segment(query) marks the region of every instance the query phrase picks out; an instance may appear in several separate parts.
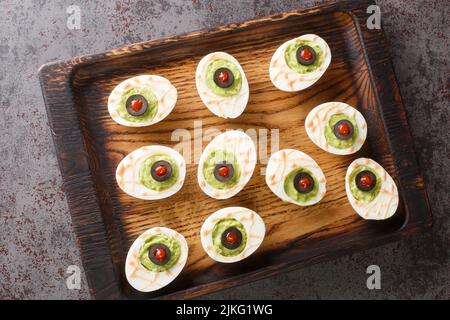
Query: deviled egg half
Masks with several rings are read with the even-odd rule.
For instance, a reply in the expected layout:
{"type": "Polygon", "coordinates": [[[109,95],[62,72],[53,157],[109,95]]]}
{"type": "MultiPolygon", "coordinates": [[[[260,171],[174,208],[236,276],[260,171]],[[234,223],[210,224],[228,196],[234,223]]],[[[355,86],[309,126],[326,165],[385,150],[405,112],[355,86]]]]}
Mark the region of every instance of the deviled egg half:
{"type": "Polygon", "coordinates": [[[367,125],[365,120],[361,113],[355,108],[345,103],[339,102],[327,102],[313,108],[309,113],[305,121],[305,127],[308,137],[319,147],[328,152],[339,155],[346,155],[356,153],[363,145],[367,135],[367,125]]]}
{"type": "Polygon", "coordinates": [[[331,62],[331,52],[327,43],[319,36],[312,34],[306,34],[283,43],[275,52],[271,59],[269,72],[271,80],[275,87],[283,91],[290,92],[300,91],[309,87],[322,77],[331,62]]]}
{"type": "Polygon", "coordinates": [[[131,127],[138,127],[149,126],[162,120],[170,114],[176,104],[177,98],[177,90],[168,79],[155,75],[142,75],[127,79],[115,87],[111,93],[108,100],[108,111],[113,120],[119,124],[131,127]]]}
{"type": "Polygon", "coordinates": [[[326,179],[319,165],[307,154],[297,150],[291,149],[284,149],[274,153],[270,158],[266,170],[266,183],[274,194],[284,201],[292,203],[301,206],[307,206],[312,205],[320,201],[324,196],[326,192],[326,179]]]}
{"type": "Polygon", "coordinates": [[[349,201],[353,208],[362,218],[370,220],[381,220],[389,218],[396,212],[399,202],[399,197],[397,187],[392,178],[383,167],[373,160],[366,158],[358,158],[351,163],[347,170],[345,180],[346,193],[349,201]]]}
{"type": "Polygon", "coordinates": [[[167,285],[177,277],[184,267],[187,260],[188,252],[188,246],[184,237],[177,232],[171,229],[163,227],[155,227],[146,231],[135,240],[129,250],[126,258],[125,267],[126,278],[132,287],[141,292],[148,292],[157,290],[167,285]]]}
{"type": "Polygon", "coordinates": [[[154,200],[166,198],[174,194],[180,190],[184,182],[186,173],[186,164],[183,156],[173,149],[168,147],[155,145],[153,146],[145,146],[133,151],[124,158],[119,164],[116,171],[116,179],[119,186],[126,193],[134,197],[145,200],[154,200]]]}
{"type": "Polygon", "coordinates": [[[255,212],[249,209],[242,207],[229,207],[218,210],[208,217],[203,224],[200,231],[201,243],[206,253],[213,259],[219,262],[227,263],[231,263],[239,261],[247,257],[257,250],[264,238],[265,234],[265,225],[261,217],[255,212]]]}
{"type": "Polygon", "coordinates": [[[197,175],[199,185],[204,192],[209,196],[216,199],[226,199],[235,195],[243,189],[250,179],[253,173],[256,163],[256,149],[252,139],[246,133],[236,130],[232,130],[221,134],[216,137],[207,145],[202,154],[199,162],[197,175]]]}
{"type": "Polygon", "coordinates": [[[207,55],[201,59],[197,67],[196,74],[196,86],[200,97],[203,102],[212,113],[223,118],[236,118],[242,114],[247,104],[249,96],[249,86],[244,71],[238,61],[232,56],[224,52],[215,52],[207,55]]]}

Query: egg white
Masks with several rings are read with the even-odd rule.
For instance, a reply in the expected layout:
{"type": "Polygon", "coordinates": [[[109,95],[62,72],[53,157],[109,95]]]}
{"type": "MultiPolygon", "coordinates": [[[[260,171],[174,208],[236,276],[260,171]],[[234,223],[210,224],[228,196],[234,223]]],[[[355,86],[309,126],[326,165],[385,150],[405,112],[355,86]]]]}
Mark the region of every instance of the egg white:
{"type": "Polygon", "coordinates": [[[246,107],[249,96],[249,85],[243,69],[237,60],[232,56],[224,52],[215,52],[207,55],[201,59],[197,67],[195,77],[197,90],[202,101],[213,114],[223,118],[237,118],[242,114],[246,107]],[[219,59],[227,60],[234,64],[240,71],[242,78],[242,83],[240,91],[236,95],[227,97],[218,96],[209,89],[206,83],[206,73],[208,65],[212,62],[219,59]]]}
{"type": "Polygon", "coordinates": [[[186,164],[183,156],[173,149],[165,146],[153,145],[155,146],[145,146],[135,150],[126,156],[119,164],[116,170],[116,179],[119,186],[122,190],[133,197],[145,200],[156,200],[166,198],[171,196],[180,190],[184,183],[186,172],[186,164]],[[162,191],[157,191],[149,189],[139,181],[139,171],[141,166],[148,157],[156,154],[164,154],[170,156],[175,161],[178,166],[178,179],[174,185],[167,189],[162,191]]]}
{"type": "Polygon", "coordinates": [[[177,98],[177,90],[171,83],[169,80],[163,77],[155,75],[142,75],[127,79],[116,86],[111,93],[108,99],[108,110],[112,119],[119,124],[130,127],[142,127],[154,124],[162,120],[170,114],[176,104],[177,98]],[[144,122],[134,122],[126,120],[120,116],[117,110],[123,96],[126,92],[133,88],[144,89],[151,90],[158,100],[157,112],[153,118],[144,122]]]}
{"type": "Polygon", "coordinates": [[[306,34],[286,42],[279,46],[273,55],[270,63],[269,72],[270,78],[274,86],[283,91],[292,92],[303,90],[309,87],[322,77],[331,62],[331,52],[327,43],[319,36],[312,34],[306,34]],[[297,41],[298,40],[306,40],[311,41],[318,45],[321,48],[324,55],[324,60],[321,66],[317,69],[311,72],[303,74],[297,73],[288,66],[285,59],[285,52],[289,45],[297,41]]]}
{"type": "Polygon", "coordinates": [[[310,111],[305,120],[305,129],[310,139],[320,148],[330,153],[340,155],[347,155],[352,154],[360,150],[364,143],[367,136],[367,124],[362,114],[355,108],[345,103],[339,102],[327,102],[317,106],[310,111]],[[325,127],[331,116],[339,113],[344,114],[355,119],[355,121],[358,127],[358,134],[353,145],[349,148],[341,149],[336,148],[326,142],[325,131],[325,127]]]}
{"type": "Polygon", "coordinates": [[[155,227],[146,231],[137,238],[133,243],[128,252],[125,263],[125,271],[126,277],[130,285],[137,290],[143,292],[149,292],[157,290],[167,285],[175,279],[180,274],[186,263],[188,255],[188,245],[183,235],[171,229],[163,227],[155,227]],[[164,234],[170,237],[176,238],[180,244],[180,256],[176,264],[167,270],[162,272],[154,272],[147,269],[140,263],[139,256],[139,251],[145,240],[149,237],[157,234],[164,234]]]}
{"type": "Polygon", "coordinates": [[[256,149],[252,139],[244,132],[236,130],[232,130],[221,134],[214,138],[207,146],[201,155],[198,167],[197,176],[199,185],[203,192],[209,196],[216,199],[226,199],[232,197],[242,190],[252,176],[256,163],[256,149]],[[236,156],[236,160],[240,167],[240,175],[238,183],[234,186],[228,189],[217,189],[208,184],[203,174],[203,166],[206,159],[212,152],[217,150],[223,150],[232,153],[236,156]]]}
{"type": "Polygon", "coordinates": [[[354,210],[363,218],[369,220],[380,220],[387,219],[394,215],[398,207],[399,201],[398,189],[393,179],[385,169],[374,160],[367,158],[358,158],[350,164],[347,170],[345,178],[345,185],[347,197],[354,210]],[[368,203],[356,200],[353,195],[350,189],[350,174],[360,166],[367,166],[371,168],[377,173],[381,180],[381,187],[378,195],[372,201],[368,203]]]}
{"type": "Polygon", "coordinates": [[[266,183],[274,194],[284,201],[292,203],[301,206],[307,206],[315,204],[323,198],[326,192],[326,179],[320,167],[310,156],[303,152],[293,149],[283,149],[271,155],[266,170],[266,183]],[[299,168],[304,168],[309,170],[316,178],[319,184],[318,194],[304,203],[298,202],[288,196],[284,189],[284,184],[287,177],[292,171],[299,168]]]}
{"type": "Polygon", "coordinates": [[[201,243],[206,253],[213,259],[219,262],[226,263],[231,263],[239,261],[246,258],[256,251],[264,239],[265,235],[265,224],[261,217],[255,212],[249,209],[242,207],[228,207],[219,210],[210,215],[204,222],[200,231],[201,243]],[[219,220],[233,218],[241,222],[247,234],[247,242],[243,251],[239,254],[235,256],[223,256],[216,251],[213,244],[212,234],[214,227],[219,220]]]}

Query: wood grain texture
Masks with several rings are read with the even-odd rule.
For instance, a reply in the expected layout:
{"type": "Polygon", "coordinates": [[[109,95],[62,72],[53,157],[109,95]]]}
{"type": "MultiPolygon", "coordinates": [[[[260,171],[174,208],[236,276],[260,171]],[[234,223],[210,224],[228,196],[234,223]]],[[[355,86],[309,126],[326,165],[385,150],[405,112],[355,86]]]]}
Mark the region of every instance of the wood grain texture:
{"type": "Polygon", "coordinates": [[[400,95],[391,64],[388,50],[381,30],[367,30],[365,26],[366,10],[371,1],[343,2],[332,5],[287,13],[161,40],[150,41],[96,55],[45,65],[40,69],[40,78],[71,213],[91,291],[95,298],[188,298],[274,274],[357,250],[381,244],[431,227],[431,217],[423,181],[419,172],[400,95]],[[193,135],[194,127],[200,119],[204,133],[211,129],[279,130],[279,148],[295,148],[306,152],[318,162],[327,178],[327,193],[321,202],[311,207],[300,207],[282,202],[266,186],[261,171],[270,153],[259,155],[255,173],[246,187],[235,197],[225,200],[215,200],[206,196],[197,184],[195,163],[188,164],[185,185],[177,194],[167,199],[155,201],[144,201],[130,197],[120,190],[115,180],[115,169],[122,158],[135,149],[145,145],[160,144],[173,147],[178,143],[171,138],[174,129],[185,129],[193,135]],[[173,283],[158,292],[142,294],[129,287],[124,274],[124,263],[127,250],[138,235],[153,226],[165,226],[175,229],[186,237],[190,251],[185,269],[173,283]],[[205,218],[218,209],[234,205],[247,207],[259,213],[266,223],[267,236],[259,250],[247,260],[231,265],[218,264],[208,257],[200,245],[199,230],[205,218]],[[130,128],[118,125],[109,116],[106,105],[109,93],[121,81],[140,74],[157,74],[168,78],[178,90],[178,101],[173,112],[163,121],[150,127],[130,128]],[[215,51],[226,51],[238,59],[247,75],[250,87],[250,99],[244,114],[237,119],[227,120],[214,116],[202,103],[196,89],[194,76],[197,63],[206,54],[215,51]],[[329,43],[333,61],[324,76],[310,88],[299,93],[287,93],[277,90],[270,81],[268,71],[269,61],[275,49],[285,41],[306,33],[317,33],[329,43]],[[392,218],[384,221],[364,221],[353,211],[345,195],[344,178],[346,169],[352,160],[361,156],[371,157],[384,166],[397,183],[401,199],[398,211],[392,218]],[[317,147],[307,137],[304,127],[305,117],[313,107],[326,101],[341,101],[357,107],[368,122],[368,138],[362,150],[351,156],[330,155],[317,147]]]}

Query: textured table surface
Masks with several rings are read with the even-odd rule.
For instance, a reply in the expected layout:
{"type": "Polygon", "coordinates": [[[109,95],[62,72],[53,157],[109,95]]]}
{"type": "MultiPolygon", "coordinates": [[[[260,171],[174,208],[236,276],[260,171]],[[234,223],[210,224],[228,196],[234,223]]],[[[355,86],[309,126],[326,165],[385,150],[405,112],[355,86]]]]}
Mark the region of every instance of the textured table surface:
{"type": "MultiPolygon", "coordinates": [[[[60,1],[28,0],[24,1],[2,0],[0,6],[0,153],[0,298],[50,299],[90,299],[89,290],[83,277],[80,290],[69,290],[66,286],[66,270],[69,265],[82,265],[73,231],[37,76],[38,67],[45,62],[100,52],[132,43],[250,19],[297,8],[302,8],[333,1],[234,1],[230,0],[198,1],[169,0],[147,1],[97,1],[80,0],[60,1]],[[66,9],[73,3],[81,8],[81,30],[69,30],[66,25],[67,16],[66,9]]],[[[434,227],[430,232],[408,239],[253,283],[211,294],[206,298],[298,298],[303,299],[354,298],[450,298],[450,201],[449,197],[450,177],[447,171],[450,166],[449,81],[449,42],[450,28],[447,20],[450,9],[445,0],[427,1],[380,0],[382,23],[388,40],[420,163],[426,182],[434,219],[434,227]],[[369,291],[366,286],[366,267],[373,264],[380,266],[382,289],[369,291]]]]}

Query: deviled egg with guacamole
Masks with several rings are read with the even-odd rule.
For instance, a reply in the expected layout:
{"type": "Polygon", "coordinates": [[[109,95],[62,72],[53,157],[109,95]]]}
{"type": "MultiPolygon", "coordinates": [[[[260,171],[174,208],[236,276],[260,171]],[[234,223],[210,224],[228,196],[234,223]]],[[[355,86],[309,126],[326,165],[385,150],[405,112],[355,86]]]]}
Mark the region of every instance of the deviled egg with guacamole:
{"type": "Polygon", "coordinates": [[[196,79],[196,86],[200,97],[202,101],[213,114],[223,118],[236,118],[240,116],[244,110],[247,104],[249,96],[249,86],[244,71],[238,61],[232,56],[224,52],[215,52],[207,55],[201,59],[197,67],[195,79],[196,79]]]}
{"type": "Polygon", "coordinates": [[[239,261],[247,257],[256,251],[264,239],[265,233],[265,225],[261,217],[255,212],[249,209],[242,207],[229,207],[218,210],[208,217],[203,224],[200,231],[201,243],[206,253],[213,259],[219,262],[227,263],[231,263],[239,261]]]}
{"type": "Polygon", "coordinates": [[[323,198],[326,192],[326,179],[320,167],[310,156],[303,152],[292,149],[284,149],[276,152],[270,157],[266,170],[266,183],[274,194],[284,201],[292,203],[301,206],[307,206],[315,204],[323,198]]]}
{"type": "Polygon", "coordinates": [[[133,151],[124,158],[119,164],[116,170],[116,179],[119,186],[122,190],[133,197],[145,200],[156,200],[166,198],[173,195],[180,190],[184,183],[186,172],[186,164],[183,156],[173,149],[165,146],[153,145],[155,146],[145,146],[133,151]]]}
{"type": "Polygon", "coordinates": [[[339,102],[327,102],[313,108],[309,113],[305,121],[305,127],[308,137],[319,147],[328,152],[339,155],[346,155],[356,153],[363,145],[367,135],[367,124],[361,113],[355,108],[345,103],[339,102]]]}
{"type": "Polygon", "coordinates": [[[177,98],[177,90],[168,79],[155,75],[142,75],[127,79],[116,86],[111,93],[108,100],[108,110],[112,119],[119,124],[131,127],[140,127],[152,125],[162,120],[170,114],[176,104],[177,98]]]}
{"type": "Polygon", "coordinates": [[[216,199],[226,199],[235,195],[243,189],[250,179],[253,173],[256,163],[256,149],[252,139],[246,133],[236,130],[231,130],[216,136],[207,146],[204,150],[200,158],[197,174],[199,186],[209,196],[216,199]]]}
{"type": "Polygon", "coordinates": [[[349,201],[353,208],[362,218],[370,220],[381,220],[389,218],[396,212],[399,202],[399,197],[397,187],[392,178],[386,170],[374,160],[366,158],[358,158],[351,163],[348,168],[346,173],[345,182],[346,193],[349,201]]]}
{"type": "Polygon", "coordinates": [[[307,88],[313,84],[323,76],[331,61],[331,52],[329,47],[325,40],[318,36],[313,34],[306,34],[283,43],[274,53],[271,60],[269,70],[270,78],[274,86],[283,91],[290,92],[296,92],[307,88]]]}
{"type": "Polygon", "coordinates": [[[171,229],[163,227],[155,227],[146,231],[135,240],[129,250],[126,258],[125,267],[126,278],[132,287],[141,292],[149,292],[157,290],[167,285],[177,277],[184,267],[188,256],[188,246],[184,237],[179,233],[171,229]]]}

